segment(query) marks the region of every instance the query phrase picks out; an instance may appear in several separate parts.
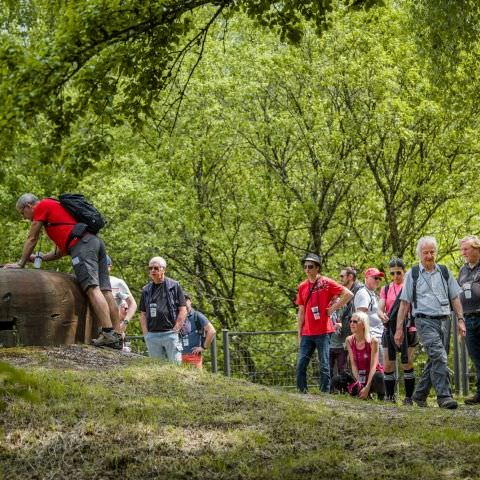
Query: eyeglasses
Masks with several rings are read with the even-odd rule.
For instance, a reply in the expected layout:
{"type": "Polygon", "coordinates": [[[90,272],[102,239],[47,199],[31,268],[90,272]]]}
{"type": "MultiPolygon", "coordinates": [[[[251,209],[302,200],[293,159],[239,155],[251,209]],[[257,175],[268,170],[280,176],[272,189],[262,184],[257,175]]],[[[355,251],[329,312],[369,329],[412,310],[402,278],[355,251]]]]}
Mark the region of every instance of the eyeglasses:
{"type": "Polygon", "coordinates": [[[149,266],[148,269],[150,271],[158,271],[162,269],[163,268],[165,267],[151,266],[149,266]]]}
{"type": "Polygon", "coordinates": [[[304,267],[304,269],[310,270],[315,268],[317,266],[313,264],[305,264],[304,267]]]}
{"type": "Polygon", "coordinates": [[[352,324],[358,324],[359,323],[358,320],[350,320],[349,323],[352,324]]]}
{"type": "Polygon", "coordinates": [[[390,275],[393,276],[398,275],[402,275],[403,273],[403,271],[390,271],[390,275]]]}

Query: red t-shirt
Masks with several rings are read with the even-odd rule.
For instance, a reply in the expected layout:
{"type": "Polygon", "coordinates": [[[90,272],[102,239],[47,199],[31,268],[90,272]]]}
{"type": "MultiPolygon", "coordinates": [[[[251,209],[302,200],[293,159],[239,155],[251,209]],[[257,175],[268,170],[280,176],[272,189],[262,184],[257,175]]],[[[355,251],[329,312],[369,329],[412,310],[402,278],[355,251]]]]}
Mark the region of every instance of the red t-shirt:
{"type": "MultiPolygon", "coordinates": [[[[60,204],[58,201],[48,198],[42,200],[34,206],[33,221],[38,221],[43,222],[46,232],[49,237],[57,246],[63,254],[67,254],[66,248],[65,248],[67,240],[75,224],[77,223],[73,216],[68,213],[60,204]],[[65,225],[57,225],[47,226],[48,223],[61,223],[65,225]]],[[[71,247],[79,240],[73,240],[69,246],[71,247]]]]}
{"type": "Polygon", "coordinates": [[[331,321],[327,313],[327,310],[333,298],[343,293],[344,287],[333,280],[326,277],[321,277],[314,283],[306,280],[299,285],[297,293],[296,304],[304,306],[305,310],[305,316],[301,334],[307,336],[320,335],[328,333],[333,333],[335,330],[331,321]],[[320,319],[315,320],[314,315],[311,308],[317,306],[320,313],[320,319]],[[310,296],[310,289],[312,292],[310,296]]]}

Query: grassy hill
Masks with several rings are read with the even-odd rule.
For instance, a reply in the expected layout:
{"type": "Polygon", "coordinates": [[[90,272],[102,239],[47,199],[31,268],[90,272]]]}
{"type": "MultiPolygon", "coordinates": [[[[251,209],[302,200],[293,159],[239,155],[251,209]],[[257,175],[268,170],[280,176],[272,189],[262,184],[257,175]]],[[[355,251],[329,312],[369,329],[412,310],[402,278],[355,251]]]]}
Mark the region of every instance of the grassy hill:
{"type": "Polygon", "coordinates": [[[472,479],[479,478],[480,408],[462,406],[458,411],[411,408],[367,402],[336,396],[291,394],[183,367],[177,367],[142,358],[129,357],[113,351],[77,346],[58,348],[5,349],[0,351],[0,358],[28,370],[35,383],[36,401],[32,403],[18,398],[7,398],[0,425],[0,478],[11,479],[274,479],[472,479]]]}

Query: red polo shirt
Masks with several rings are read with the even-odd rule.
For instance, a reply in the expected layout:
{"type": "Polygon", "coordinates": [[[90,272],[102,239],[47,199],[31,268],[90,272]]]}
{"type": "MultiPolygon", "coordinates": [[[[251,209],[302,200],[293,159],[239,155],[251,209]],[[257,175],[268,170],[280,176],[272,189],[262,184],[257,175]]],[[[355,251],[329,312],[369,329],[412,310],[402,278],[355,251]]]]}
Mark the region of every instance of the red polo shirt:
{"type": "MultiPolygon", "coordinates": [[[[33,221],[39,221],[43,223],[46,232],[50,239],[53,241],[63,254],[67,254],[66,245],[67,240],[74,226],[77,222],[72,215],[71,215],[62,207],[58,201],[48,198],[46,198],[37,203],[34,207],[33,216],[33,221]],[[48,226],[49,223],[54,224],[62,224],[60,225],[56,225],[48,226]]],[[[71,247],[79,240],[75,240],[70,243],[70,247],[71,247]]]]}
{"type": "Polygon", "coordinates": [[[343,292],[344,287],[328,277],[321,277],[315,282],[311,282],[307,279],[299,285],[297,293],[296,304],[304,306],[305,310],[305,317],[301,335],[309,336],[326,334],[327,333],[333,333],[335,330],[331,321],[327,313],[327,310],[333,298],[339,295],[343,292]],[[315,306],[319,307],[320,316],[320,320],[315,320],[311,308],[315,306]]]}

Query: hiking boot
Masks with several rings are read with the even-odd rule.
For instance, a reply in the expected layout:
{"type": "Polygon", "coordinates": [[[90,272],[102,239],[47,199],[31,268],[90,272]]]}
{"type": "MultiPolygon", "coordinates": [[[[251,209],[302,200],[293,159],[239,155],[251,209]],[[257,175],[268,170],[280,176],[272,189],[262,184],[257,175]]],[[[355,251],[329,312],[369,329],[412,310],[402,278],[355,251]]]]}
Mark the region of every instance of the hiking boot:
{"type": "Polygon", "coordinates": [[[427,401],[428,400],[415,397],[412,397],[413,402],[419,407],[424,408],[428,407],[427,401]]]}
{"type": "Polygon", "coordinates": [[[464,399],[464,403],[467,405],[471,405],[480,404],[480,393],[477,393],[471,397],[469,397],[464,399]]]}
{"type": "Polygon", "coordinates": [[[438,404],[440,408],[451,409],[455,409],[458,407],[458,403],[451,397],[447,397],[443,398],[439,398],[438,400],[438,404]]]}
{"type": "Polygon", "coordinates": [[[109,332],[102,331],[97,339],[92,340],[92,345],[99,347],[107,347],[117,349],[122,349],[122,339],[121,335],[113,331],[109,332]]]}
{"type": "Polygon", "coordinates": [[[413,406],[414,404],[414,402],[412,398],[410,397],[405,397],[402,403],[406,406],[413,406]]]}

